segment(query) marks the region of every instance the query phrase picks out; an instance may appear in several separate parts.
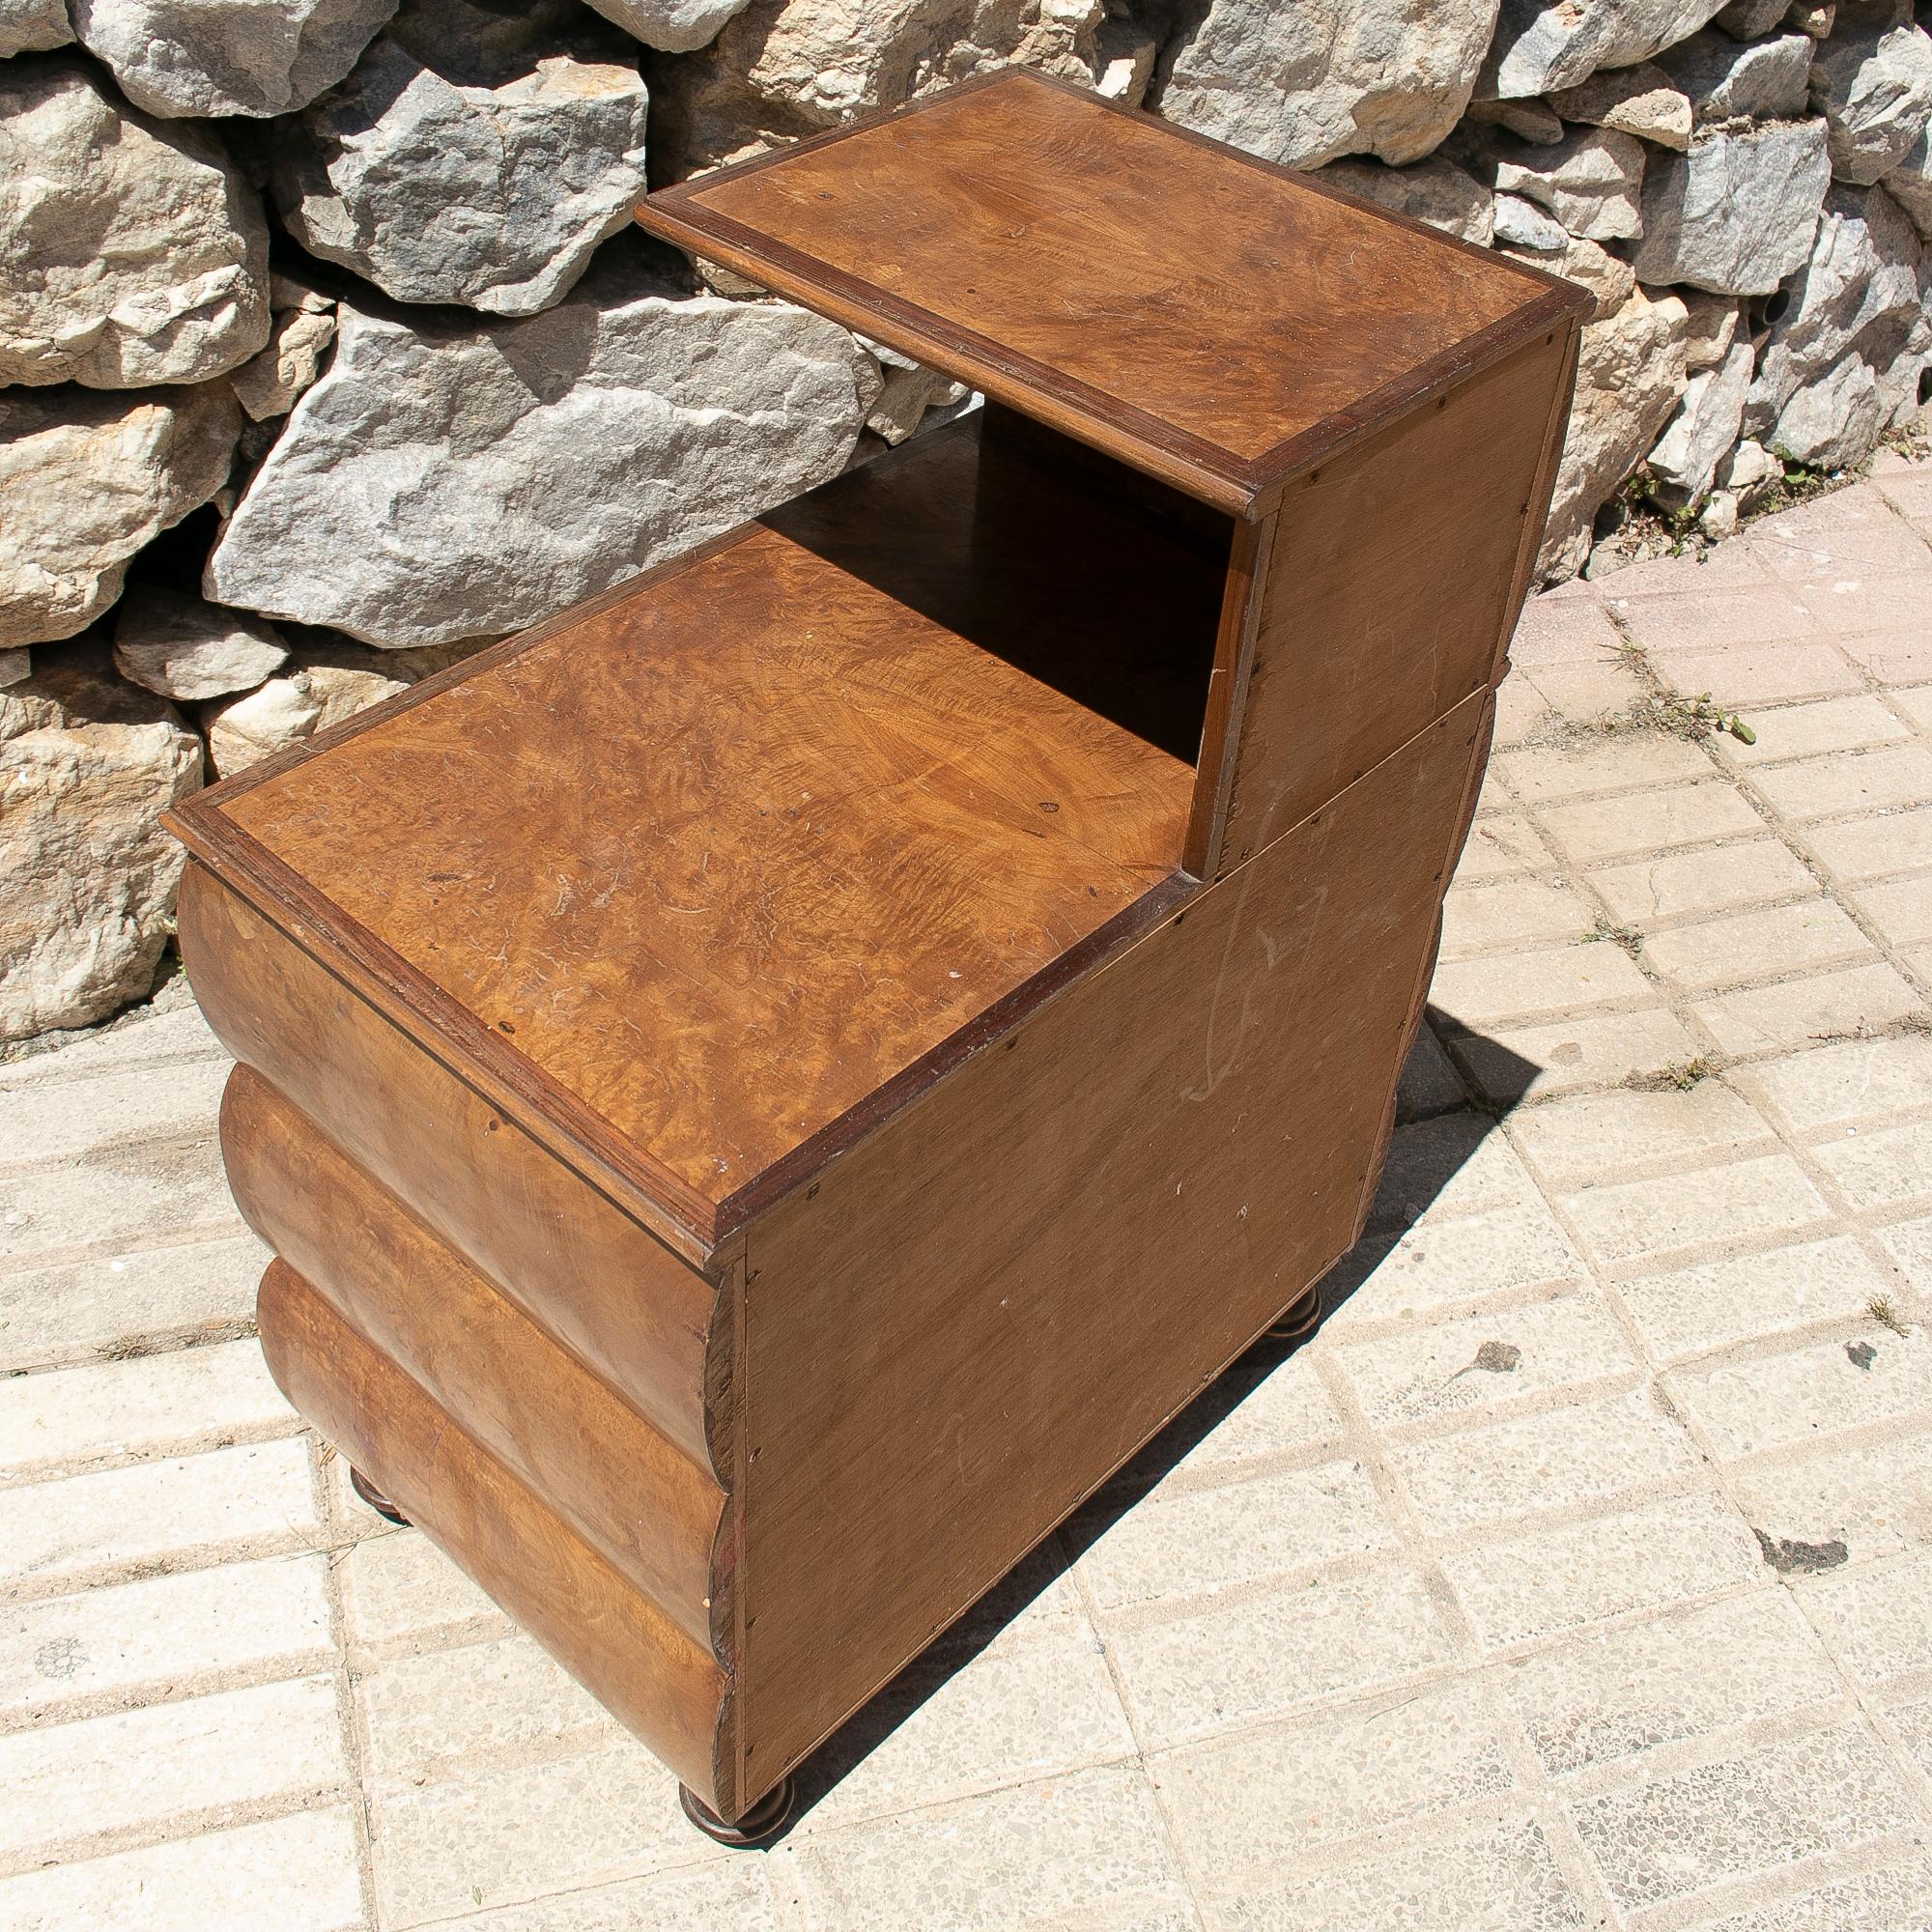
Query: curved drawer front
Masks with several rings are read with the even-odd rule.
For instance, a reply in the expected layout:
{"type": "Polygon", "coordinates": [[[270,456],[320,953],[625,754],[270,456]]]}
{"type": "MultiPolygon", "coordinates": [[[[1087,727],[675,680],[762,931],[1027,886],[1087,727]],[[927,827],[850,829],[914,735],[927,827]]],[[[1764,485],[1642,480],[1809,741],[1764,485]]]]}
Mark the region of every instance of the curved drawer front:
{"type": "MultiPolygon", "coordinates": [[[[221,1136],[231,1185],[251,1225],[374,1346],[410,1375],[447,1414],[696,1640],[710,1647],[714,1626],[713,1551],[727,1500],[714,1479],[547,1336],[348,1158],[253,1070],[243,1065],[232,1073],[222,1106],[221,1136]]],[[[728,1631],[727,1605],[715,1611],[728,1631]]]]}
{"type": "Polygon", "coordinates": [[[448,1415],[424,1390],[285,1262],[276,1261],[264,1276],[259,1304],[261,1342],[274,1379],[293,1403],[477,1582],[708,1804],[730,1812],[738,1801],[719,1769],[719,1733],[729,1703],[729,1681],[716,1661],[448,1415]]]}
{"type": "Polygon", "coordinates": [[[228,1050],[260,1072],[325,1134],[536,1322],[608,1381],[668,1439],[695,1459],[705,1461],[705,1349],[716,1301],[716,1287],[394,1026],[197,863],[184,879],[179,919],[182,947],[201,1008],[228,1050]]]}

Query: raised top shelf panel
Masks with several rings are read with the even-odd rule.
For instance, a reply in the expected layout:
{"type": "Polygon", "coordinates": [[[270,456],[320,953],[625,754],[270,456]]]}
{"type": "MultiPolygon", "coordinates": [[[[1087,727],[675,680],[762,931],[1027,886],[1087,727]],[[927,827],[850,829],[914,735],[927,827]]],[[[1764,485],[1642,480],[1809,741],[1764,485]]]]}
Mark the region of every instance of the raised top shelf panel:
{"type": "Polygon", "coordinates": [[[1288,479],[1588,301],[1571,285],[1222,146],[1025,70],[1010,70],[900,110],[655,193],[637,210],[645,228],[981,388],[990,395],[1238,516],[1260,515],[1288,479]]]}

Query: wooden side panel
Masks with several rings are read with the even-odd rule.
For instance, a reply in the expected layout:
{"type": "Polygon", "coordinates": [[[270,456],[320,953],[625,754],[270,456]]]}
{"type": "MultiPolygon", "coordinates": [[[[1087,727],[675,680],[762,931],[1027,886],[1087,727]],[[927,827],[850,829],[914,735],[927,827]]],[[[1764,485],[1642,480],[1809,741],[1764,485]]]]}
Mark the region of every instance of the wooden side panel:
{"type": "Polygon", "coordinates": [[[1237,696],[1232,785],[1217,873],[1231,870],[1493,677],[1516,604],[1519,555],[1528,523],[1540,527],[1548,501],[1546,440],[1567,412],[1572,328],[1566,322],[1343,457],[1289,485],[1283,497],[1257,612],[1250,676],[1237,696]]]}
{"type": "Polygon", "coordinates": [[[739,1716],[749,1792],[763,1788],[847,1716],[1181,1406],[1351,1243],[1386,1134],[1387,1107],[1491,703],[1484,689],[1116,959],[1061,994],[749,1230],[744,1343],[746,1457],[739,1716]]]}
{"type": "Polygon", "coordinates": [[[719,1794],[720,1732],[728,1722],[728,1684],[718,1663],[447,1415],[425,1392],[292,1268],[277,1260],[264,1276],[259,1302],[260,1338],[273,1378],[294,1405],[477,1582],[707,1803],[732,1809],[719,1794]]]}
{"type": "Polygon", "coordinates": [[[182,886],[180,939],[201,1008],[228,1050],[256,1069],[349,1155],[689,1456],[705,1458],[704,1354],[716,1298],[714,1287],[409,1038],[199,865],[191,865],[182,886]]]}
{"type": "Polygon", "coordinates": [[[713,1646],[713,1552],[726,1497],[710,1471],[674,1446],[538,1328],[335,1147],[254,1071],[243,1065],[231,1075],[221,1108],[221,1141],[231,1187],[249,1224],[364,1336],[413,1378],[449,1416],[701,1645],[713,1646]]]}

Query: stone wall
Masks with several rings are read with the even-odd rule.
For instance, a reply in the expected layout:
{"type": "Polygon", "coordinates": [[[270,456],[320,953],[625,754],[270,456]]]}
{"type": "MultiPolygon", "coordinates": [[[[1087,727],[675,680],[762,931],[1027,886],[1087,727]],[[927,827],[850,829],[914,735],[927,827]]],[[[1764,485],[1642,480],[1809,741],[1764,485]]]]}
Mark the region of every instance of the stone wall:
{"type": "Polygon", "coordinates": [[[1923,285],[1932,269],[1932,39],[1897,0],[0,0],[0,1040],[93,1022],[148,990],[167,940],[181,858],[156,822],[169,802],[895,442],[962,396],[934,374],[648,243],[626,221],[639,192],[1011,61],[1035,65],[1574,277],[1596,296],[1542,576],[1582,569],[1639,470],[1650,500],[1719,534],[1792,462],[1826,470],[1855,466],[1917,404],[1932,348],[1923,285]]]}

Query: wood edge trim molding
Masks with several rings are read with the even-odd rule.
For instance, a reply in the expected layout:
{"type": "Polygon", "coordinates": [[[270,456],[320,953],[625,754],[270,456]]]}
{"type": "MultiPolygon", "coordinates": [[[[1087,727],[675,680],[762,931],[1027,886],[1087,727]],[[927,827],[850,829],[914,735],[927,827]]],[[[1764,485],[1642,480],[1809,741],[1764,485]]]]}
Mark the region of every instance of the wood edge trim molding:
{"type": "Polygon", "coordinates": [[[1199,879],[1213,879],[1219,871],[1236,760],[1261,615],[1260,586],[1266,582],[1279,518],[1272,512],[1261,520],[1236,524],[1225,587],[1182,861],[1185,870],[1199,879]]]}

